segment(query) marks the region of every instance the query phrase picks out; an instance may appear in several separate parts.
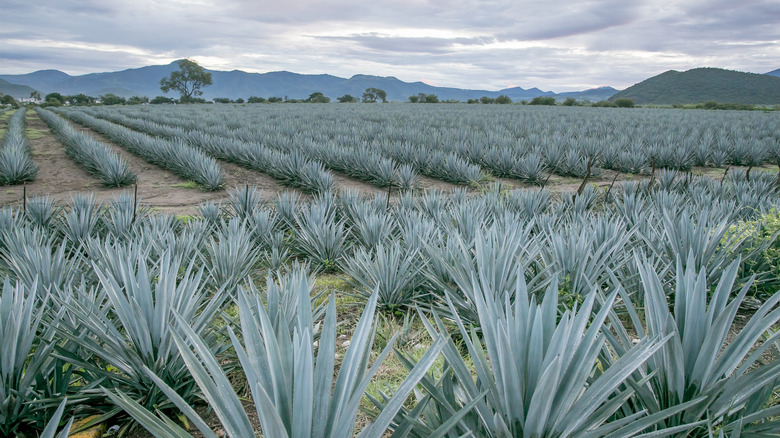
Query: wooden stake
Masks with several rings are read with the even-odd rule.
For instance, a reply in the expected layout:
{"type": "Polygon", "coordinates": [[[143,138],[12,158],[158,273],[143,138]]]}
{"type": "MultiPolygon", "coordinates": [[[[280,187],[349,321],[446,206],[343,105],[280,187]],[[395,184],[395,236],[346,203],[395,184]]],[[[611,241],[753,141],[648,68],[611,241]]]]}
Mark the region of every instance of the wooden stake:
{"type": "Polygon", "coordinates": [[[133,211],[132,222],[130,223],[135,223],[137,214],[137,195],[138,189],[137,180],[134,187],[133,207],[133,211]]]}
{"type": "Polygon", "coordinates": [[[651,179],[649,185],[650,186],[654,185],[655,179],[656,164],[654,156],[651,160],[651,179]]]}
{"type": "Polygon", "coordinates": [[[388,190],[386,204],[386,211],[389,210],[390,204],[390,200],[392,188],[392,184],[391,182],[388,186],[388,190]]]}
{"type": "Polygon", "coordinates": [[[591,174],[592,166],[594,160],[594,156],[592,155],[591,155],[588,160],[587,165],[586,174],[583,180],[583,181],[577,191],[577,195],[581,195],[584,190],[584,189],[591,174]]]}
{"type": "Polygon", "coordinates": [[[621,173],[616,173],[606,193],[605,200],[608,201],[610,193],[616,181],[616,180],[620,174],[621,173]]]}

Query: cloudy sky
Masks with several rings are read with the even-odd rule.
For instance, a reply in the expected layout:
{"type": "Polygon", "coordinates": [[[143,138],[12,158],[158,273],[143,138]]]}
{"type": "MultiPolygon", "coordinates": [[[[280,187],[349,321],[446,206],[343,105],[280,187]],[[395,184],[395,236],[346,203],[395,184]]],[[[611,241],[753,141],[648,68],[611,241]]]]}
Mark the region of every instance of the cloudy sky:
{"type": "Polygon", "coordinates": [[[494,90],[514,86],[537,87],[558,92],[610,85],[620,89],[670,69],[683,70],[704,66],[763,73],[780,68],[780,0],[598,0],[576,1],[550,0],[298,0],[276,1],[260,0],[128,1],[106,0],[1,0],[0,73],[8,74],[53,68],[72,74],[119,70],[169,62],[188,57],[211,69],[262,72],[282,70],[313,74],[324,73],[345,77],[360,73],[396,77],[405,81],[422,81],[433,85],[494,90]]]}

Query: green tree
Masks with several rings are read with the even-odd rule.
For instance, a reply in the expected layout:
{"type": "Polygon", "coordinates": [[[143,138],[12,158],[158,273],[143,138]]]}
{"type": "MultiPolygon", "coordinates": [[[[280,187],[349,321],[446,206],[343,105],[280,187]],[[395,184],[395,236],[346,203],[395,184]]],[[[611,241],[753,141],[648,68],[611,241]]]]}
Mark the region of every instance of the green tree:
{"type": "Polygon", "coordinates": [[[248,103],[262,103],[266,102],[266,99],[262,97],[252,96],[250,96],[247,100],[248,103]]]}
{"type": "Polygon", "coordinates": [[[188,102],[192,102],[195,96],[199,96],[203,94],[201,88],[212,84],[212,76],[195,62],[190,60],[185,59],[178,61],[179,70],[173,72],[166,78],[160,79],[160,87],[163,92],[167,93],[172,90],[176,91],[180,93],[180,102],[184,103],[188,102]]]}
{"type": "Polygon", "coordinates": [[[149,103],[149,98],[145,96],[132,96],[127,100],[127,104],[130,105],[134,105],[145,104],[149,103]]]}
{"type": "Polygon", "coordinates": [[[427,94],[422,102],[423,103],[439,103],[439,99],[437,95],[433,94],[427,94]]]}
{"type": "Polygon", "coordinates": [[[214,103],[227,104],[234,102],[229,98],[223,97],[217,97],[219,98],[214,98],[213,101],[214,103]]]}
{"type": "Polygon", "coordinates": [[[88,96],[82,93],[70,96],[67,96],[65,100],[69,101],[71,105],[82,106],[87,105],[91,105],[95,103],[95,98],[91,96],[88,96]]]}
{"type": "Polygon", "coordinates": [[[562,104],[562,105],[567,106],[577,106],[578,104],[577,100],[575,98],[571,97],[567,97],[562,104]]]}
{"type": "Polygon", "coordinates": [[[35,100],[37,101],[41,100],[41,95],[39,91],[36,90],[30,93],[30,98],[35,100]]]}
{"type": "Polygon", "coordinates": [[[511,104],[512,102],[511,98],[505,95],[500,95],[495,99],[495,103],[498,104],[511,104]]]}
{"type": "Polygon", "coordinates": [[[350,95],[350,94],[346,94],[342,96],[337,98],[337,100],[341,103],[353,103],[358,101],[359,100],[355,97],[350,95]]]}
{"type": "Polygon", "coordinates": [[[245,102],[244,99],[239,97],[235,101],[236,103],[241,104],[245,102]]]}
{"type": "Polygon", "coordinates": [[[630,98],[618,98],[614,100],[615,105],[617,105],[617,107],[626,108],[632,108],[636,105],[635,104],[634,100],[630,98]]]}
{"type": "Polygon", "coordinates": [[[537,96],[532,99],[529,103],[531,105],[547,105],[552,106],[556,105],[556,101],[554,97],[548,96],[537,96]]]}
{"type": "Polygon", "coordinates": [[[10,95],[2,95],[0,92],[0,105],[9,105],[13,107],[14,108],[18,108],[19,106],[15,99],[10,95]]]}
{"type": "Polygon", "coordinates": [[[412,95],[411,97],[410,95],[408,99],[410,103],[418,103],[419,101],[419,96],[417,95],[412,95]]]}
{"type": "Polygon", "coordinates": [[[280,97],[269,97],[268,100],[268,102],[273,103],[283,102],[283,99],[280,97]]]}
{"type": "Polygon", "coordinates": [[[384,90],[371,87],[366,89],[362,97],[362,101],[365,103],[374,103],[378,101],[376,100],[380,100],[384,103],[388,102],[386,101],[386,93],[384,90]]]}
{"type": "Polygon", "coordinates": [[[53,106],[57,106],[64,105],[66,102],[65,98],[59,93],[55,92],[54,93],[50,93],[45,96],[44,100],[47,105],[53,106]]]}
{"type": "Polygon", "coordinates": [[[111,93],[108,93],[99,97],[102,104],[107,105],[121,105],[126,103],[125,98],[119,96],[111,93]]]}
{"type": "Polygon", "coordinates": [[[311,103],[328,103],[330,102],[330,98],[326,96],[321,92],[315,92],[310,94],[310,96],[304,101],[311,103]]]}
{"type": "Polygon", "coordinates": [[[491,104],[495,102],[496,101],[492,98],[487,96],[483,96],[478,100],[483,104],[491,104]]]}

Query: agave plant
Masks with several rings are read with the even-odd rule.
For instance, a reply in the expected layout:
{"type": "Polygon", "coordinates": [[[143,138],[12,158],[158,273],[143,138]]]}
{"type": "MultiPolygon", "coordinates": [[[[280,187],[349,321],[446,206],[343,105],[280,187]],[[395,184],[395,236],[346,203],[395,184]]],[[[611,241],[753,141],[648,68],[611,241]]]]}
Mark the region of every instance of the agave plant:
{"type": "MultiPolygon", "coordinates": [[[[329,301],[316,356],[312,338],[314,327],[307,287],[298,287],[299,298],[293,333],[274,325],[260,298],[240,289],[238,299],[243,337],[243,346],[232,329],[227,328],[251,389],[262,431],[265,436],[284,438],[334,437],[345,438],[352,437],[360,401],[369,382],[392,347],[393,339],[369,368],[368,362],[375,331],[374,314],[376,306],[376,294],[369,300],[357,326],[334,383],[334,362],[336,335],[336,317],[333,296],[329,301]]],[[[198,335],[179,318],[181,334],[176,336],[176,341],[204,395],[219,418],[228,437],[254,437],[255,432],[239,398],[233,391],[215,356],[209,352],[198,335]]],[[[361,432],[361,437],[381,437],[415,386],[433,364],[443,345],[440,338],[412,370],[378,417],[361,432]]],[[[166,418],[158,418],[122,393],[107,391],[108,395],[157,437],[186,437],[191,435],[166,418]]],[[[158,379],[158,384],[202,433],[208,438],[217,437],[192,408],[163,382],[158,379]]]]}
{"type": "Polygon", "coordinates": [[[252,186],[247,185],[242,188],[238,188],[228,191],[228,206],[230,213],[241,220],[245,220],[253,215],[256,211],[260,209],[262,204],[262,189],[252,186]]]}
{"type": "Polygon", "coordinates": [[[674,216],[664,211],[662,219],[662,230],[649,243],[648,247],[660,252],[666,259],[668,264],[673,266],[679,256],[683,254],[693,255],[681,260],[684,267],[699,270],[706,268],[709,282],[714,282],[734,260],[741,257],[743,261],[750,261],[760,256],[762,252],[772,244],[777,235],[772,236],[757,244],[748,240],[750,236],[747,229],[739,230],[732,230],[728,219],[711,218],[709,210],[703,210],[697,214],[686,212],[674,216]],[[695,263],[691,266],[687,266],[690,262],[695,263]]]}
{"type": "Polygon", "coordinates": [[[122,239],[129,239],[133,231],[138,223],[143,221],[144,218],[149,215],[149,208],[141,204],[140,199],[130,192],[124,191],[114,197],[109,204],[106,214],[103,217],[103,225],[110,236],[122,239]]]}
{"type": "Polygon", "coordinates": [[[2,264],[8,274],[29,288],[42,296],[49,292],[66,291],[77,285],[77,280],[83,271],[83,257],[70,251],[69,245],[65,242],[57,242],[56,236],[49,236],[38,227],[22,227],[7,233],[2,234],[5,246],[2,252],[2,264]]]}
{"type": "MultiPolygon", "coordinates": [[[[776,342],[780,335],[771,328],[780,321],[780,309],[775,308],[780,301],[780,294],[776,294],[762,305],[733,339],[728,340],[739,308],[751,286],[750,281],[729,301],[740,264],[737,259],[725,269],[714,291],[710,289],[706,269],[696,269],[692,253],[685,264],[678,258],[674,302],[671,310],[661,280],[647,263],[637,260],[645,293],[644,322],[630,302],[625,302],[632,329],[640,336],[671,336],[669,341],[642,367],[640,373],[632,377],[631,385],[636,388],[634,405],[651,413],[687,404],[686,408],[663,421],[658,428],[697,424],[701,425],[688,436],[707,437],[707,428],[701,424],[707,421],[731,433],[755,431],[751,436],[770,436],[780,428],[777,418],[780,407],[766,407],[771,395],[780,386],[780,364],[776,342]],[[773,352],[775,359],[767,363],[760,357],[766,352],[773,352]]],[[[607,332],[611,347],[620,356],[633,342],[629,333],[613,313],[611,317],[616,335],[607,332]]]]}
{"type": "Polygon", "coordinates": [[[80,346],[78,350],[60,353],[72,363],[82,368],[86,381],[121,390],[145,407],[164,409],[171,407],[167,397],[154,383],[155,378],[165,382],[181,397],[191,404],[201,396],[173,339],[174,323],[173,314],[185,320],[214,354],[219,354],[226,348],[214,331],[213,322],[227,295],[205,287],[203,268],[195,270],[193,263],[182,265],[180,260],[169,252],[164,253],[156,263],[149,268],[144,252],[136,253],[118,245],[113,247],[114,255],[110,258],[114,263],[110,270],[96,263],[94,269],[99,280],[99,295],[95,297],[78,295],[60,300],[75,322],[64,321],[56,327],[60,337],[80,346]],[[153,380],[146,372],[155,374],[153,380]],[[83,352],[88,352],[90,357],[85,357],[83,352]]]}
{"type": "Polygon", "coordinates": [[[315,269],[326,271],[334,271],[346,253],[347,247],[347,242],[345,238],[347,231],[343,220],[337,220],[335,210],[322,203],[312,203],[309,208],[304,208],[295,219],[298,226],[296,237],[296,249],[310,261],[315,269]]]}
{"type": "Polygon", "coordinates": [[[47,229],[56,216],[59,210],[53,197],[47,195],[45,196],[36,196],[25,200],[24,207],[24,214],[29,222],[43,229],[47,229]]]}
{"type": "Polygon", "coordinates": [[[407,251],[399,242],[386,245],[379,243],[371,252],[360,247],[352,257],[346,258],[343,270],[351,277],[350,282],[354,283],[357,287],[356,293],[366,298],[376,294],[380,309],[393,312],[414,306],[424,296],[419,289],[423,279],[420,274],[425,266],[424,261],[417,250],[407,251]]]}
{"type": "MultiPolygon", "coordinates": [[[[445,371],[439,382],[429,377],[421,382],[430,395],[427,407],[417,412],[408,411],[396,418],[396,429],[411,429],[416,436],[426,436],[432,425],[436,427],[465,407],[474,406],[473,410],[457,422],[453,431],[457,435],[468,433],[481,437],[531,436],[536,437],[632,437],[681,409],[671,409],[652,416],[642,412],[614,421],[608,421],[634,392],[622,384],[667,341],[664,336],[646,337],[605,367],[600,366],[599,355],[606,346],[603,324],[609,314],[616,292],[605,300],[600,310],[594,314],[596,294],[589,294],[580,307],[558,314],[557,282],[552,282],[540,302],[527,288],[522,275],[518,274],[513,294],[500,294],[481,285],[481,280],[474,278],[475,300],[482,336],[478,337],[473,329],[469,330],[453,309],[454,320],[476,371],[476,381],[460,352],[451,340],[444,349],[445,371]]],[[[436,335],[447,328],[435,313],[435,325],[422,318],[430,334],[436,335]]],[[[415,361],[402,355],[408,367],[415,361]]]]}
{"type": "Polygon", "coordinates": [[[84,242],[89,238],[93,236],[101,221],[101,216],[103,212],[102,205],[97,202],[94,192],[89,194],[77,194],[72,196],[69,208],[63,215],[62,231],[68,240],[74,244],[78,245],[84,242]]]}
{"type": "MultiPolygon", "coordinates": [[[[0,186],[5,185],[21,184],[25,182],[34,181],[37,177],[39,167],[32,159],[28,151],[21,147],[4,146],[0,151],[0,186]]],[[[23,134],[16,134],[8,133],[5,138],[14,137],[18,137],[23,134]]],[[[25,144],[22,140],[18,140],[14,142],[25,144]]]]}
{"type": "Polygon", "coordinates": [[[495,293],[500,298],[514,293],[519,275],[525,280],[526,270],[531,278],[532,287],[537,288],[545,282],[546,269],[535,269],[540,250],[538,241],[530,237],[535,223],[522,224],[518,222],[504,224],[495,224],[484,232],[479,229],[472,242],[467,241],[457,234],[451,234],[447,246],[440,248],[428,245],[428,253],[434,268],[440,268],[428,271],[429,280],[435,285],[435,289],[446,292],[449,305],[440,306],[439,312],[448,315],[450,310],[455,309],[461,319],[470,324],[475,324],[479,319],[475,302],[482,289],[475,289],[473,279],[478,278],[491,293],[495,293]]]}
{"type": "Polygon", "coordinates": [[[237,286],[252,270],[257,260],[260,248],[254,245],[251,234],[247,228],[247,222],[236,217],[226,222],[222,222],[214,237],[208,241],[205,247],[207,269],[217,288],[221,287],[228,293],[232,294],[237,286]]]}
{"type": "MultiPolygon", "coordinates": [[[[52,354],[57,343],[53,341],[54,331],[47,323],[52,322],[56,324],[57,318],[49,315],[49,296],[37,297],[35,284],[30,288],[19,283],[13,284],[6,276],[0,294],[0,347],[3,353],[0,363],[0,433],[4,436],[15,436],[20,430],[38,425],[43,426],[46,411],[35,405],[53,394],[48,386],[57,384],[51,380],[57,375],[64,377],[65,392],[72,383],[68,373],[62,373],[63,363],[55,359],[52,354]]],[[[65,410],[63,401],[60,410],[65,410]]]]}

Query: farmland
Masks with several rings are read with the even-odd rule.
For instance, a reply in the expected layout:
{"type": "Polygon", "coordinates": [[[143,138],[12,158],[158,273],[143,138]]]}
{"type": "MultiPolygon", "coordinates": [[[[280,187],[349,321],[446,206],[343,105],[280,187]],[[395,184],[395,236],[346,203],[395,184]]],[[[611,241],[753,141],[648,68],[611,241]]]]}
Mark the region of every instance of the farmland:
{"type": "Polygon", "coordinates": [[[266,437],[361,436],[526,436],[549,437],[612,436],[777,436],[780,392],[778,266],[780,125],[777,113],[633,109],[378,105],[206,105],[38,109],[8,121],[7,138],[25,116],[28,129],[53,132],[36,139],[9,137],[40,168],[21,203],[17,186],[9,185],[0,210],[0,273],[5,279],[0,296],[0,435],[49,433],[72,418],[92,417],[134,436],[218,436],[247,437],[261,430],[266,437]]]}

